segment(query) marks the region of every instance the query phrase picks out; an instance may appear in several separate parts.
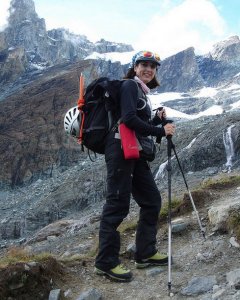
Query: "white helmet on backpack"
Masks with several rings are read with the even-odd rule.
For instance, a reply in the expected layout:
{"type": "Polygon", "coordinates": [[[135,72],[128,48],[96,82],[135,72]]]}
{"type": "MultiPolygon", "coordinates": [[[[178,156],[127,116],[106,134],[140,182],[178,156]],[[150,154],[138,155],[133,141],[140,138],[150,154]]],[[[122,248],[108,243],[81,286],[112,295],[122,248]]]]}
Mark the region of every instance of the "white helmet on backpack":
{"type": "Polygon", "coordinates": [[[64,121],[64,128],[67,133],[74,137],[78,138],[80,134],[80,116],[79,111],[77,106],[75,106],[68,110],[68,111],[65,116],[64,121]]]}

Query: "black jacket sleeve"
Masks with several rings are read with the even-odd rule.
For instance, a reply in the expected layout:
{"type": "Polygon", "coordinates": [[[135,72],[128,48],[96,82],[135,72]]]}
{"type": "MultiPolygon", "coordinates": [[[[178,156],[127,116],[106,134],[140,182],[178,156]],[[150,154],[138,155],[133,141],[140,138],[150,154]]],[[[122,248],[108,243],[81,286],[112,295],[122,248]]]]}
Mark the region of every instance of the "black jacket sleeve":
{"type": "Polygon", "coordinates": [[[121,118],[122,122],[126,124],[126,126],[134,130],[138,134],[145,136],[151,135],[154,136],[161,137],[165,135],[164,127],[159,127],[152,125],[145,121],[140,118],[137,114],[138,89],[137,84],[132,80],[127,80],[123,82],[121,87],[120,96],[121,118]]]}

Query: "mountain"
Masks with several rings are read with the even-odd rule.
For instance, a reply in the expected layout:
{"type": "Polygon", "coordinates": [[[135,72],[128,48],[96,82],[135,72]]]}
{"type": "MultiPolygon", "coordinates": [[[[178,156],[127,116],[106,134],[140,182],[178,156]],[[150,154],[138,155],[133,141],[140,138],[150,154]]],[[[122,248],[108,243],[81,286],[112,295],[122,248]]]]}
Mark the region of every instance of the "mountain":
{"type": "Polygon", "coordinates": [[[159,70],[158,78],[159,78],[161,84],[157,91],[162,92],[172,92],[174,91],[187,92],[191,89],[195,89],[200,88],[204,86],[204,81],[200,72],[196,56],[193,47],[191,47],[172,56],[167,58],[163,61],[159,70]]]}
{"type": "MultiPolygon", "coordinates": [[[[113,52],[123,54],[132,50],[130,45],[112,43],[102,40],[94,44],[89,41],[85,36],[77,36],[64,29],[46,30],[45,20],[37,16],[33,0],[12,0],[8,26],[0,35],[0,78],[1,86],[0,90],[1,108],[0,118],[1,134],[0,151],[2,167],[0,173],[0,181],[2,185],[9,184],[13,186],[36,180],[45,176],[50,176],[53,168],[64,168],[75,164],[82,155],[73,141],[65,136],[62,126],[62,120],[67,109],[75,104],[78,97],[78,80],[80,73],[84,72],[87,84],[97,77],[102,76],[107,76],[111,78],[122,78],[127,69],[127,64],[122,65],[120,61],[113,62],[108,59],[84,59],[92,53],[104,54],[113,52]]],[[[178,92],[179,97],[173,97],[163,104],[170,109],[178,111],[186,115],[199,114],[212,109],[220,109],[226,113],[222,115],[222,125],[216,125],[222,130],[217,134],[214,129],[219,118],[210,117],[205,120],[189,122],[184,130],[186,134],[189,127],[193,127],[192,131],[199,132],[194,125],[199,122],[198,127],[202,128],[203,124],[210,124],[213,129],[205,131],[212,141],[217,138],[216,144],[219,144],[221,154],[218,159],[203,152],[202,157],[205,163],[197,165],[194,159],[196,154],[192,155],[188,168],[193,171],[213,166],[224,166],[226,154],[222,136],[230,125],[235,124],[233,129],[234,135],[236,165],[238,165],[239,145],[239,121],[237,115],[232,116],[231,111],[238,108],[240,75],[240,44],[239,37],[235,36],[215,45],[212,52],[202,56],[195,55],[194,47],[189,48],[163,60],[158,72],[161,85],[155,92],[162,96],[167,93],[178,92]],[[203,89],[214,91],[211,95],[202,93],[203,89]]],[[[186,137],[180,136],[178,143],[184,148],[193,135],[189,133],[186,137]]],[[[212,144],[207,144],[210,152],[214,153],[216,147],[212,144]]],[[[201,137],[206,140],[204,133],[201,137]]]]}
{"type": "MultiPolygon", "coordinates": [[[[77,36],[64,29],[46,30],[44,19],[38,18],[33,0],[12,0],[8,27],[0,35],[0,160],[1,164],[0,175],[0,205],[2,205],[2,219],[7,220],[8,227],[3,226],[7,237],[20,236],[14,231],[16,226],[22,233],[23,223],[26,231],[30,232],[50,223],[55,220],[69,215],[76,210],[82,210],[96,201],[104,199],[105,179],[104,159],[100,156],[95,164],[90,163],[85,152],[81,152],[78,144],[65,134],[63,127],[63,119],[67,110],[76,104],[78,97],[79,75],[84,72],[86,85],[96,78],[102,76],[113,78],[123,78],[129,65],[121,62],[121,56],[134,50],[130,45],[118,44],[101,40],[95,44],[90,42],[85,36],[77,36]],[[89,55],[97,52],[99,59],[87,59],[89,55]],[[22,194],[17,190],[26,187],[29,192],[22,194]],[[79,180],[84,188],[79,195],[78,190],[79,180]],[[112,52],[118,57],[114,61],[110,59],[112,52]],[[39,194],[40,186],[45,190],[39,194]],[[9,205],[5,208],[6,198],[9,205]],[[17,207],[17,213],[11,209],[17,207]]],[[[184,50],[163,60],[157,74],[161,84],[150,96],[156,107],[164,105],[167,109],[168,115],[177,123],[177,130],[174,141],[184,171],[189,173],[202,172],[209,174],[229,172],[240,167],[240,55],[239,51],[240,45],[239,37],[235,36],[215,44],[213,51],[202,56],[196,55],[193,47],[184,50]]],[[[151,167],[155,175],[156,181],[160,182],[165,173],[167,155],[165,139],[162,139],[161,149],[151,167]]],[[[177,162],[173,159],[173,174],[180,174],[177,162]]]]}
{"type": "Polygon", "coordinates": [[[95,51],[100,53],[117,51],[120,52],[133,50],[131,45],[110,42],[103,39],[95,43],[90,42],[85,35],[76,35],[63,28],[55,29],[47,31],[44,18],[38,18],[33,0],[11,0],[10,13],[7,29],[0,33],[0,59],[1,67],[0,72],[1,94],[13,87],[13,83],[17,84],[16,80],[27,82],[31,81],[33,77],[40,73],[45,69],[54,65],[65,62],[73,63],[88,56],[90,54],[95,51]]]}
{"type": "MultiPolygon", "coordinates": [[[[47,31],[44,19],[38,17],[33,0],[12,0],[8,27],[0,35],[0,251],[0,257],[11,252],[18,258],[16,244],[24,257],[24,263],[19,263],[0,269],[0,298],[50,299],[49,292],[62,293],[61,297],[75,299],[85,298],[128,299],[167,299],[167,271],[158,267],[145,272],[134,270],[135,280],[123,289],[104,278],[98,279],[93,273],[94,259],[91,253],[96,253],[100,215],[106,192],[106,170],[103,156],[98,156],[93,163],[86,152],[81,152],[80,147],[72,138],[66,135],[63,129],[63,121],[66,111],[77,103],[79,92],[79,75],[84,73],[86,85],[99,76],[121,79],[127,71],[128,65],[123,57],[132,53],[132,46],[101,40],[96,43],[90,42],[85,35],[76,35],[63,28],[47,31]],[[27,262],[28,254],[50,253],[61,260],[61,266],[51,259],[27,262]],[[152,278],[160,273],[161,280],[152,278]],[[60,289],[51,291],[52,287],[60,289]]],[[[172,140],[174,144],[171,161],[172,199],[174,203],[183,197],[183,203],[172,210],[173,228],[172,245],[174,260],[173,269],[173,299],[217,299],[222,300],[239,299],[239,269],[236,263],[239,257],[240,226],[239,222],[240,124],[240,41],[238,36],[233,36],[214,45],[213,50],[205,55],[196,55],[193,46],[163,60],[157,74],[161,85],[149,95],[154,108],[165,105],[168,117],[176,123],[177,130],[172,140]],[[188,195],[184,195],[185,187],[176,154],[190,189],[195,188],[192,194],[206,232],[206,241],[200,235],[196,217],[191,208],[188,195]]],[[[124,221],[121,237],[122,241],[121,258],[132,268],[135,231],[139,209],[132,200],[130,214],[124,221]]],[[[162,195],[164,212],[169,184],[166,167],[167,163],[167,140],[163,138],[157,152],[155,160],[150,165],[162,195]]],[[[167,250],[167,225],[162,218],[157,238],[161,250],[167,250]]]]}

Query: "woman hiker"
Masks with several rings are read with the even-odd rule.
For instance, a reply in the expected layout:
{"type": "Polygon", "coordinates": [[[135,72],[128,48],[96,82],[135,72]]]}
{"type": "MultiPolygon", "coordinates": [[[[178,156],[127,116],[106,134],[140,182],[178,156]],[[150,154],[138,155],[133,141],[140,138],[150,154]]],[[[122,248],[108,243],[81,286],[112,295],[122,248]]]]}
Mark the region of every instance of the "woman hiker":
{"type": "MultiPolygon", "coordinates": [[[[168,265],[168,258],[166,254],[161,254],[156,248],[157,223],[161,207],[161,196],[155,182],[147,160],[144,156],[137,159],[124,159],[123,151],[121,145],[121,141],[115,131],[111,132],[107,138],[105,150],[105,159],[107,167],[107,195],[101,218],[99,234],[99,251],[95,263],[95,273],[99,275],[106,275],[116,280],[124,282],[132,280],[132,272],[122,265],[119,258],[120,244],[120,235],[117,229],[123,220],[128,214],[129,210],[131,193],[140,208],[140,214],[136,232],[136,242],[135,263],[137,268],[143,268],[152,265],[168,265]]],[[[160,65],[160,59],[158,55],[148,51],[141,51],[133,56],[131,64],[124,81],[121,87],[120,94],[120,110],[119,114],[121,121],[129,128],[135,131],[137,137],[155,136],[160,139],[164,136],[173,135],[175,131],[175,125],[170,123],[163,125],[161,120],[166,117],[165,110],[157,111],[155,116],[151,121],[151,109],[148,100],[146,96],[150,90],[159,86],[156,76],[157,69],[160,65]]]]}

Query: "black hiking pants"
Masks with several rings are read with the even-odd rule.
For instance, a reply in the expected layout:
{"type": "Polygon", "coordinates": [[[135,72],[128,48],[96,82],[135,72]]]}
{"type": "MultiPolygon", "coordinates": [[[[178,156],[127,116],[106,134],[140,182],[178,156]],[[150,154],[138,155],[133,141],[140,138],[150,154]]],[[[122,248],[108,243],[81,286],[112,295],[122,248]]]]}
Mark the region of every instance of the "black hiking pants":
{"type": "Polygon", "coordinates": [[[107,167],[107,193],[106,202],[103,209],[100,225],[99,236],[99,250],[95,264],[96,267],[106,271],[115,267],[120,263],[119,257],[120,245],[120,235],[117,229],[123,220],[128,215],[129,209],[131,192],[134,199],[140,207],[140,213],[136,235],[136,251],[135,258],[136,260],[150,257],[157,252],[156,247],[157,222],[161,206],[161,197],[148,164],[145,160],[140,159],[136,160],[124,160],[123,153],[121,147],[121,141],[113,137],[113,132],[108,137],[105,153],[105,159],[107,167]]]}

